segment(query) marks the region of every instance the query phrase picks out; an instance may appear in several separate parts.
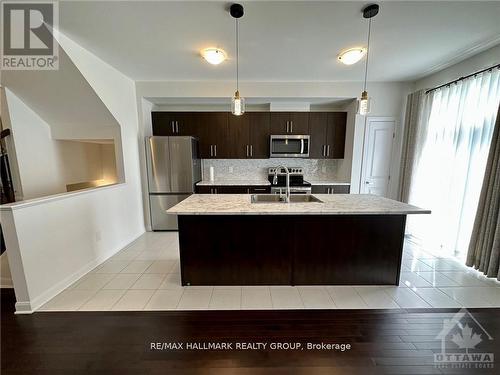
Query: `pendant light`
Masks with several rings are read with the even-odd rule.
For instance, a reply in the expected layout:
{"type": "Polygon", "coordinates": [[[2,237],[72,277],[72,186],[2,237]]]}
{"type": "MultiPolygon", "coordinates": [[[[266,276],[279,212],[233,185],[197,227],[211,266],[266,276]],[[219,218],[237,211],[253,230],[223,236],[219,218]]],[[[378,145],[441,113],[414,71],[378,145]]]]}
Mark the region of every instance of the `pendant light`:
{"type": "Polygon", "coordinates": [[[244,9],[242,5],[236,3],[231,5],[230,10],[231,16],[235,19],[236,27],[236,87],[236,91],[232,99],[231,108],[232,114],[237,116],[242,115],[245,111],[245,99],[240,96],[239,89],[239,20],[244,14],[244,9]]]}
{"type": "Polygon", "coordinates": [[[379,5],[375,4],[371,4],[364,8],[363,13],[363,17],[369,19],[368,31],[367,46],[366,55],[365,70],[363,91],[359,100],[358,98],[358,108],[357,113],[361,115],[365,115],[370,112],[371,100],[368,96],[367,87],[367,78],[369,58],[370,47],[371,27],[372,18],[378,14],[379,10],[379,5]]]}

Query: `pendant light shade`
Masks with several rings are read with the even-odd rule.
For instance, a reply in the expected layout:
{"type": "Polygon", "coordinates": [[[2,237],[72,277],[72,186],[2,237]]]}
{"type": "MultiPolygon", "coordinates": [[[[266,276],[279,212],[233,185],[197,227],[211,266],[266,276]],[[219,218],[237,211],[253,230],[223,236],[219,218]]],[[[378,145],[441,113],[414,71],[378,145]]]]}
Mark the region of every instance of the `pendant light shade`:
{"type": "Polygon", "coordinates": [[[358,100],[357,113],[364,116],[370,112],[371,108],[371,99],[368,95],[367,88],[367,78],[369,58],[370,47],[371,27],[372,18],[378,14],[379,10],[379,5],[375,4],[371,4],[363,9],[363,17],[369,20],[368,31],[367,46],[366,55],[365,70],[363,90],[362,94],[358,100]]]}
{"type": "Polygon", "coordinates": [[[368,97],[368,95],[367,91],[363,91],[360,98],[358,100],[358,104],[357,113],[361,115],[365,115],[369,113],[370,111],[371,102],[371,98],[368,97]]]}
{"type": "Polygon", "coordinates": [[[232,99],[231,108],[231,110],[232,114],[237,116],[242,115],[245,111],[245,99],[241,97],[240,96],[239,91],[236,91],[232,99]]]}
{"type": "Polygon", "coordinates": [[[245,99],[240,96],[239,89],[239,23],[239,19],[244,15],[244,9],[242,5],[236,3],[231,5],[230,10],[231,16],[235,19],[236,27],[235,33],[236,41],[236,91],[232,99],[231,106],[231,110],[232,114],[238,116],[242,115],[245,111],[245,99]]]}

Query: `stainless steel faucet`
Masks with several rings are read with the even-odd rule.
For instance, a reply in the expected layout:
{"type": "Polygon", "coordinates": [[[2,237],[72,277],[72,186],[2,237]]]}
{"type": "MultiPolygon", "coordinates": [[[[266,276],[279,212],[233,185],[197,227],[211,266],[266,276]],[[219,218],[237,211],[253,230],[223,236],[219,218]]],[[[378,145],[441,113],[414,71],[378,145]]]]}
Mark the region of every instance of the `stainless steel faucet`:
{"type": "MultiPolygon", "coordinates": [[[[276,184],[277,182],[277,175],[279,170],[280,172],[282,168],[285,170],[286,174],[286,189],[285,202],[288,203],[290,202],[290,176],[289,169],[285,166],[279,166],[277,167],[276,167],[273,179],[273,184],[276,184]]],[[[281,189],[280,191],[280,197],[281,195],[281,189]]]]}

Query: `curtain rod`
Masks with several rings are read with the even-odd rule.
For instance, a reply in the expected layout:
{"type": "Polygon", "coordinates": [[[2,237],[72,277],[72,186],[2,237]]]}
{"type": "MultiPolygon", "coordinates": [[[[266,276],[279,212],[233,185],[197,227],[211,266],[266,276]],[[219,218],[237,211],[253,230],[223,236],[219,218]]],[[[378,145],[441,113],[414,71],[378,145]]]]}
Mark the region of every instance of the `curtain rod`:
{"type": "Polygon", "coordinates": [[[430,89],[425,92],[426,95],[430,92],[434,91],[443,87],[451,85],[465,79],[475,76],[484,72],[492,70],[496,68],[500,68],[500,64],[498,64],[479,71],[465,76],[459,78],[455,80],[449,82],[430,89]]]}

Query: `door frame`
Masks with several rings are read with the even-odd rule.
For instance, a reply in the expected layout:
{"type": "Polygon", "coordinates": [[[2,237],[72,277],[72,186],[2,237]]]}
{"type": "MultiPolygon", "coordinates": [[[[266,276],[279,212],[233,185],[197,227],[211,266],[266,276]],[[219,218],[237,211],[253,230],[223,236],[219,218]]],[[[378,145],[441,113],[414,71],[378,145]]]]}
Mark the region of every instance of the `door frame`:
{"type": "Polygon", "coordinates": [[[399,123],[397,118],[392,116],[367,116],[363,124],[363,132],[362,153],[360,170],[358,182],[359,189],[358,191],[361,195],[361,189],[363,185],[364,168],[365,166],[367,154],[366,153],[368,131],[369,127],[368,124],[371,122],[390,121],[394,122],[394,135],[392,141],[392,146],[390,160],[389,173],[390,179],[388,183],[387,194],[388,198],[394,199],[394,191],[393,184],[397,179],[396,172],[396,168],[399,163],[397,163],[394,156],[397,155],[397,150],[395,149],[399,135],[399,123]]]}

